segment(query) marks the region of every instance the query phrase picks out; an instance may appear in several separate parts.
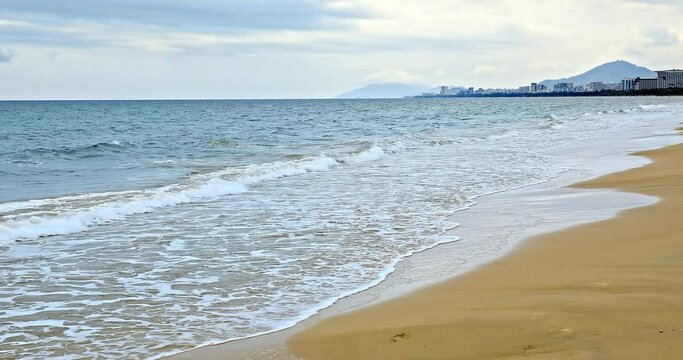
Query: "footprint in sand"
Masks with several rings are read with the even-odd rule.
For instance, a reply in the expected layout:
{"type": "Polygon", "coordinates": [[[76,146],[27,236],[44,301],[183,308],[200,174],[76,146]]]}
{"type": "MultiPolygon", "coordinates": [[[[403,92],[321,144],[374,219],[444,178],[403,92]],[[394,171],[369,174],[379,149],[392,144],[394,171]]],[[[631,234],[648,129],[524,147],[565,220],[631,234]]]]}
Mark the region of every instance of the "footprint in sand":
{"type": "Polygon", "coordinates": [[[390,340],[393,342],[396,342],[405,340],[409,338],[410,336],[410,334],[404,332],[402,333],[397,334],[393,336],[392,336],[390,340]]]}
{"type": "Polygon", "coordinates": [[[540,351],[539,350],[535,345],[528,345],[524,347],[523,352],[526,354],[532,353],[536,353],[540,351]]]}

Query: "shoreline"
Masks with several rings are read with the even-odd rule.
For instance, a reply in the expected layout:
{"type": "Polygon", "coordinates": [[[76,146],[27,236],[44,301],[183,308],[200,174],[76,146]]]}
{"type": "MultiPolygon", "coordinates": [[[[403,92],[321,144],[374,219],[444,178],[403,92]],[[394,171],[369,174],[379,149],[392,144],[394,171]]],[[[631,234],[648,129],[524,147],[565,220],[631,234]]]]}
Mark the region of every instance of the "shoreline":
{"type": "Polygon", "coordinates": [[[443,99],[466,98],[556,98],[585,97],[634,97],[657,96],[683,96],[683,89],[679,88],[668,88],[665,89],[629,90],[609,90],[593,91],[571,92],[531,92],[525,93],[521,92],[503,93],[465,94],[447,95],[431,94],[433,95],[421,95],[405,97],[403,99],[443,99]]]}
{"type": "Polygon", "coordinates": [[[604,358],[676,358],[683,355],[682,328],[683,271],[679,266],[683,261],[683,225],[677,224],[676,210],[683,205],[683,191],[681,186],[683,143],[633,154],[652,158],[654,163],[572,185],[581,189],[615,189],[653,196],[661,199],[653,205],[626,210],[613,219],[590,223],[534,237],[508,255],[464,275],[398,298],[326,319],[288,339],[289,348],[296,356],[319,359],[356,358],[404,358],[427,357],[456,358],[513,358],[533,356],[539,357],[604,358]]]}
{"type": "MultiPolygon", "coordinates": [[[[287,338],[314,325],[319,322],[347,311],[361,308],[411,293],[446,279],[458,278],[469,271],[473,271],[496,259],[484,259],[452,273],[450,268],[435,278],[410,279],[411,285],[405,287],[400,283],[411,273],[418,269],[424,274],[430,274],[429,269],[419,269],[433,263],[435,253],[444,252],[450,254],[458,250],[459,243],[442,243],[429,250],[404,258],[395,271],[377,285],[338,300],[331,306],[324,308],[314,315],[288,328],[250,337],[217,344],[209,344],[170,356],[171,359],[185,359],[199,356],[203,358],[287,358],[284,343],[287,338]]],[[[630,168],[640,167],[648,162],[642,158],[627,156],[627,153],[640,149],[649,149],[670,144],[657,139],[670,134],[654,132],[643,137],[658,142],[654,144],[650,141],[632,143],[638,138],[631,138],[630,150],[621,149],[602,160],[608,163],[618,156],[619,166],[603,167],[598,171],[594,169],[590,177],[585,174],[576,174],[563,179],[554,179],[544,184],[533,184],[517,190],[509,190],[500,194],[482,196],[482,201],[473,208],[457,213],[459,218],[468,213],[470,218],[474,218],[507,202],[520,200],[521,197],[529,195],[526,188],[532,188],[537,202],[554,202],[556,206],[568,206],[575,209],[581,204],[597,196],[608,203],[600,208],[584,209],[582,214],[569,217],[567,213],[559,214],[560,219],[554,219],[544,226],[534,225],[535,229],[528,229],[516,235],[514,240],[507,244],[508,248],[496,257],[506,256],[527,238],[542,233],[559,230],[584,223],[612,218],[621,210],[651,204],[654,200],[638,195],[618,193],[616,197],[612,190],[585,190],[565,189],[564,187],[575,182],[630,168]]],[[[463,230],[462,226],[448,232],[461,236],[463,230]]],[[[544,211],[547,206],[542,204],[541,208],[532,206],[533,211],[544,211]]],[[[587,158],[587,162],[595,160],[587,158]]]]}

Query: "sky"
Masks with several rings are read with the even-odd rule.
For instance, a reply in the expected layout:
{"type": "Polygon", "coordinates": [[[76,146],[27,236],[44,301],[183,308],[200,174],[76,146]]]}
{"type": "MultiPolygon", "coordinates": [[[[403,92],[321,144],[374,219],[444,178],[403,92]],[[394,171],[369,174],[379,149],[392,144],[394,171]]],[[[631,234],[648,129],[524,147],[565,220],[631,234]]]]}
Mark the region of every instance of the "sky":
{"type": "Polygon", "coordinates": [[[143,99],[214,98],[327,98],[367,84],[392,82],[483,87],[517,87],[534,81],[576,75],[604,62],[622,59],[654,70],[683,67],[683,0],[577,0],[557,1],[535,0],[333,0],[329,1],[297,0],[56,0],[0,0],[0,99],[143,99]]]}

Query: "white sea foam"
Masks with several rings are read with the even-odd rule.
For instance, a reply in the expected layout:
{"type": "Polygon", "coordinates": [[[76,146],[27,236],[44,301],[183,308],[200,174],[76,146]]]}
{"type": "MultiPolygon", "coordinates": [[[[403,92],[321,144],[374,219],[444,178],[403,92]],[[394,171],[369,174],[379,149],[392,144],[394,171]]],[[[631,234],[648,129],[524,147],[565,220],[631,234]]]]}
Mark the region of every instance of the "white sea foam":
{"type": "MultiPolygon", "coordinates": [[[[250,186],[266,181],[309,173],[326,171],[346,163],[360,163],[379,159],[387,154],[383,149],[376,145],[357,154],[341,155],[336,158],[326,155],[322,155],[299,160],[252,165],[237,171],[238,175],[231,179],[225,179],[220,176],[230,173],[235,173],[235,168],[197,176],[198,183],[193,185],[178,184],[161,188],[136,192],[106,193],[97,195],[69,196],[58,199],[30,200],[19,202],[0,204],[0,212],[10,212],[18,210],[38,208],[42,206],[59,204],[76,200],[87,200],[94,197],[99,198],[113,197],[117,200],[75,210],[67,210],[56,215],[33,216],[16,219],[11,216],[0,224],[0,244],[16,240],[33,239],[45,236],[69,234],[84,231],[95,225],[122,219],[132,215],[146,213],[162,208],[247,192],[250,186]]],[[[399,146],[394,145],[391,149],[398,150],[399,146]]]]}
{"type": "MultiPolygon", "coordinates": [[[[122,219],[132,215],[145,213],[167,207],[247,192],[249,187],[261,182],[313,172],[327,171],[342,164],[354,164],[378,160],[388,155],[406,150],[403,142],[396,142],[384,148],[376,145],[357,153],[329,156],[324,154],[299,160],[269,163],[249,166],[243,169],[229,169],[196,176],[197,184],[179,184],[151,190],[115,192],[61,197],[62,198],[32,200],[0,204],[0,213],[6,213],[6,221],[0,223],[0,244],[16,240],[33,239],[44,236],[69,234],[84,231],[95,225],[122,219]],[[52,213],[36,216],[14,218],[17,216],[9,214],[18,210],[31,209],[64,204],[91,199],[98,199],[96,205],[73,209],[67,206],[67,210],[56,214],[52,213]],[[233,174],[232,178],[222,178],[228,174],[233,174]],[[115,200],[107,201],[108,196],[115,200]]],[[[518,136],[519,130],[506,129],[496,134],[489,135],[486,139],[495,141],[518,136]]],[[[561,121],[559,116],[551,113],[541,127],[556,128],[561,121]]],[[[667,105],[640,105],[633,110],[655,110],[665,108],[667,105]]],[[[598,111],[601,116],[615,114],[616,110],[598,111]]],[[[120,141],[112,140],[111,144],[119,145],[120,141]]]]}
{"type": "Polygon", "coordinates": [[[180,251],[185,249],[186,247],[186,241],[181,239],[174,239],[166,248],[167,250],[172,251],[180,251]]]}
{"type": "Polygon", "coordinates": [[[356,154],[349,155],[342,157],[343,161],[354,163],[368,161],[376,160],[381,158],[386,155],[385,151],[379,146],[375,145],[369,149],[363,151],[356,154]]]}

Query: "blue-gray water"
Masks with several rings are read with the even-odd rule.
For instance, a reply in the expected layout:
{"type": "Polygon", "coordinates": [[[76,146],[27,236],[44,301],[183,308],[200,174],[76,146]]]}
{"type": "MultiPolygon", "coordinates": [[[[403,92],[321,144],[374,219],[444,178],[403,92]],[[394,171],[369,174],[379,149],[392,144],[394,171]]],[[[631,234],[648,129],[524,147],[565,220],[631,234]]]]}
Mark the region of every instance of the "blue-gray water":
{"type": "Polygon", "coordinates": [[[645,126],[682,104],[677,98],[628,98],[209,101],[0,102],[0,356],[35,358],[62,356],[69,358],[143,358],[194,347],[199,344],[251,335],[287,326],[342,296],[381,280],[401,256],[456,238],[442,237],[449,215],[472,204],[477,196],[547,180],[571,168],[571,153],[562,158],[554,150],[592,141],[623,129],[645,126]]]}

